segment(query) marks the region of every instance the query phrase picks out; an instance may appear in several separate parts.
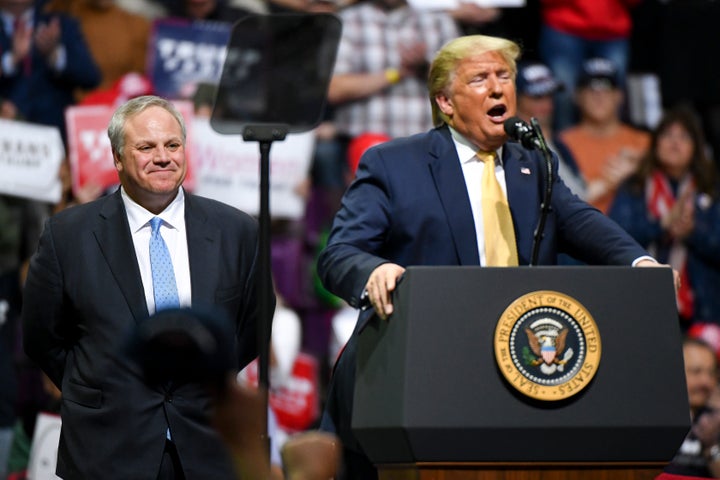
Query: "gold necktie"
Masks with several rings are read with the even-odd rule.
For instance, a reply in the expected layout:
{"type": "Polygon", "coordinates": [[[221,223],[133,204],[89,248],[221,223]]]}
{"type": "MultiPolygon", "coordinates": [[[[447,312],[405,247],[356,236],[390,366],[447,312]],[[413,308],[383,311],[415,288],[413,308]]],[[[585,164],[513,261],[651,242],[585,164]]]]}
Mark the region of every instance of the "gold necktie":
{"type": "Polygon", "coordinates": [[[477,155],[484,164],[482,179],[482,205],[484,228],[486,266],[518,266],[518,260],[514,229],[507,199],[498,182],[494,172],[495,162],[495,152],[478,152],[477,155]]]}

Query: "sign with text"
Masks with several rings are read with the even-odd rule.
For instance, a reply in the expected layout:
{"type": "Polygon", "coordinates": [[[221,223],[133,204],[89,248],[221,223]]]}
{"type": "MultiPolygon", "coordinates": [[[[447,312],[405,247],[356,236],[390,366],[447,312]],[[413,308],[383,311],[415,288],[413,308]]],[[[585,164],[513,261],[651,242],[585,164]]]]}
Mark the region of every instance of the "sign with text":
{"type": "MultiPolygon", "coordinates": [[[[196,186],[195,193],[224,202],[252,215],[259,215],[260,153],[259,142],[244,142],[241,135],[223,135],[216,132],[211,128],[208,120],[197,118],[193,124],[196,186]]],[[[273,217],[297,219],[304,215],[306,202],[300,191],[303,183],[308,177],[315,141],[315,131],[305,133],[288,135],[284,141],[274,142],[270,150],[270,212],[273,217]]]]}
{"type": "Polygon", "coordinates": [[[207,21],[185,21],[177,19],[155,20],[153,27],[153,39],[148,58],[148,69],[156,94],[168,98],[190,98],[195,91],[197,84],[202,83],[217,84],[220,78],[226,54],[227,44],[231,33],[232,25],[228,23],[207,21]]]}
{"type": "Polygon", "coordinates": [[[61,199],[62,189],[59,173],[61,163],[65,155],[65,151],[59,130],[55,127],[45,126],[11,120],[0,119],[0,170],[2,174],[0,178],[0,193],[53,203],[57,203],[61,199]]]}
{"type": "MultiPolygon", "coordinates": [[[[109,139],[107,135],[107,128],[115,108],[102,105],[92,106],[74,106],[66,109],[66,118],[68,138],[68,153],[70,162],[73,191],[76,193],[86,185],[93,185],[98,186],[105,190],[120,183],[113,159],[109,139]]],[[[192,103],[188,101],[177,101],[173,104],[183,116],[186,122],[187,134],[186,158],[188,162],[188,173],[184,183],[185,187],[191,190],[193,185],[193,174],[191,149],[193,109],[192,103]]]]}

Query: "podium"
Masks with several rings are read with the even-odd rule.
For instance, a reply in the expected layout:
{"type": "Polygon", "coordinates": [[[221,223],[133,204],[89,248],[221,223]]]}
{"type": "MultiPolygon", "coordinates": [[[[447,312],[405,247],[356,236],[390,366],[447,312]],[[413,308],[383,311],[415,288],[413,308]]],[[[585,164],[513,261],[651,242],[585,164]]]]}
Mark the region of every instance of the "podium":
{"type": "MultiPolygon", "coordinates": [[[[395,312],[389,321],[373,321],[360,333],[352,428],[367,456],[379,467],[381,479],[600,479],[652,479],[675,454],[690,427],[680,331],[670,268],[598,267],[555,267],[484,268],[480,267],[409,267],[394,294],[395,312]],[[580,346],[590,347],[597,333],[598,350],[592,379],[582,378],[584,364],[574,380],[549,388],[567,395],[549,400],[526,395],[525,380],[508,379],[497,358],[499,320],[533,315],[538,306],[520,299],[539,292],[571,300],[569,316],[582,315],[580,305],[594,320],[595,330],[580,332],[580,346]],[[585,384],[575,388],[580,378],[585,384]]],[[[519,331],[513,342],[525,339],[525,333],[519,331]]]]}

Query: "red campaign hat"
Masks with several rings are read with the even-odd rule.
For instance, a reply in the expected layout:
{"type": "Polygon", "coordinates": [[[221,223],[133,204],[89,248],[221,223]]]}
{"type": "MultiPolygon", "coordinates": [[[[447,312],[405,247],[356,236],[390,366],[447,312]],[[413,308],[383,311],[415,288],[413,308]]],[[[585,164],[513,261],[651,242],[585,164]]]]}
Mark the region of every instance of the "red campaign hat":
{"type": "Polygon", "coordinates": [[[153,93],[153,85],[149,78],[141,74],[134,72],[130,72],[119,78],[115,85],[116,90],[121,100],[121,103],[132,98],[145,95],[149,95],[153,93]]]}
{"type": "Polygon", "coordinates": [[[692,338],[700,339],[706,343],[715,351],[719,361],[720,361],[720,325],[712,323],[695,323],[689,329],[687,335],[692,338]]]}
{"type": "Polygon", "coordinates": [[[98,105],[117,106],[132,98],[153,93],[153,87],[151,81],[146,77],[138,73],[130,72],[119,78],[109,89],[103,90],[96,90],[88,94],[80,103],[82,105],[98,105]]]}
{"type": "Polygon", "coordinates": [[[96,90],[86,95],[78,104],[83,106],[90,105],[103,105],[110,106],[114,105],[115,101],[117,97],[117,93],[112,89],[106,90],[96,90]]]}
{"type": "Polygon", "coordinates": [[[353,138],[348,145],[347,154],[347,159],[351,174],[355,172],[360,161],[361,156],[371,147],[385,142],[391,139],[388,135],[379,133],[364,133],[353,138]]]}

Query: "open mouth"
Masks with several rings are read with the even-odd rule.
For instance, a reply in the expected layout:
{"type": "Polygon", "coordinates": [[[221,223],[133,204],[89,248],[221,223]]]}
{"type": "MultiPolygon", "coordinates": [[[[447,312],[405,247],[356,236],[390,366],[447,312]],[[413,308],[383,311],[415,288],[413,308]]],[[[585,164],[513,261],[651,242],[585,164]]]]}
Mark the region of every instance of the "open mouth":
{"type": "Polygon", "coordinates": [[[490,109],[487,113],[490,118],[494,121],[499,122],[503,122],[504,116],[507,111],[507,107],[504,105],[496,105],[490,109]]]}

